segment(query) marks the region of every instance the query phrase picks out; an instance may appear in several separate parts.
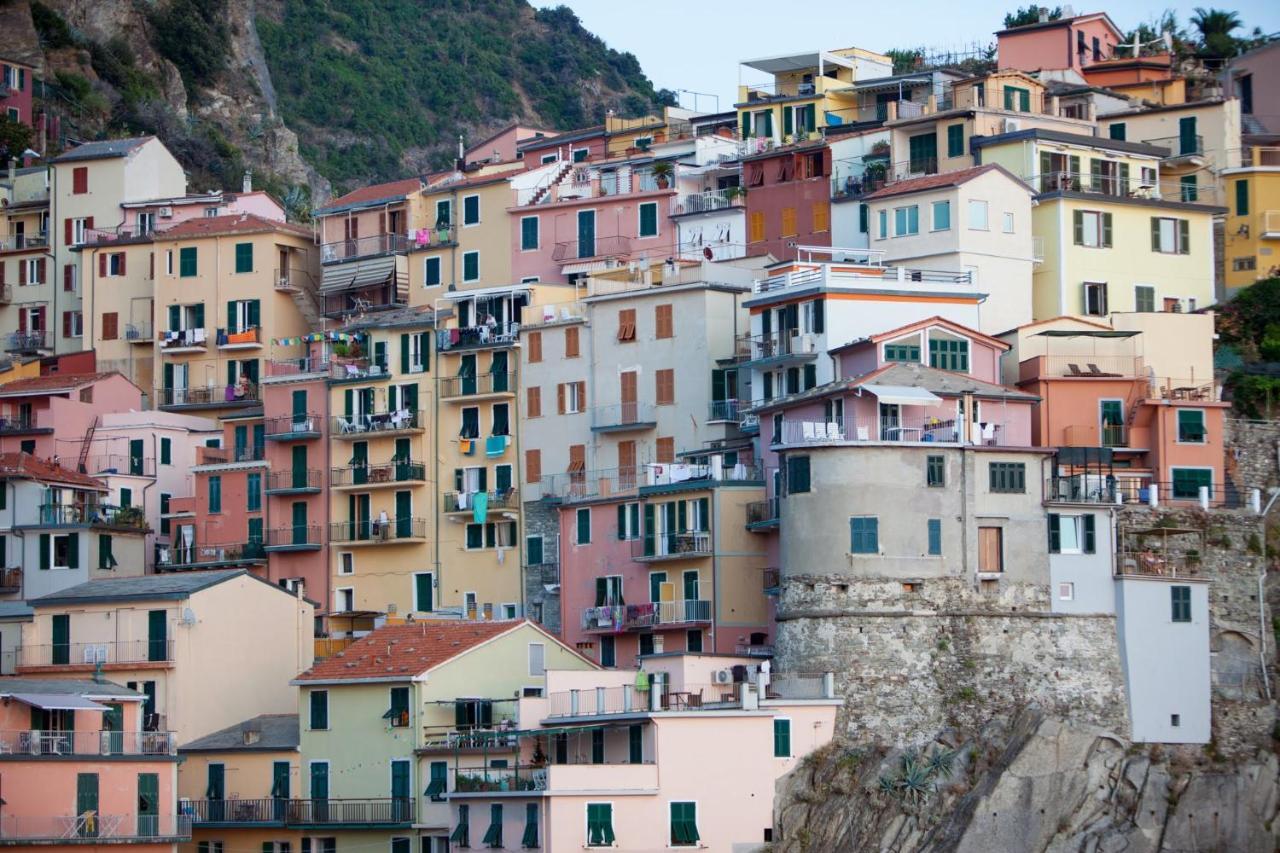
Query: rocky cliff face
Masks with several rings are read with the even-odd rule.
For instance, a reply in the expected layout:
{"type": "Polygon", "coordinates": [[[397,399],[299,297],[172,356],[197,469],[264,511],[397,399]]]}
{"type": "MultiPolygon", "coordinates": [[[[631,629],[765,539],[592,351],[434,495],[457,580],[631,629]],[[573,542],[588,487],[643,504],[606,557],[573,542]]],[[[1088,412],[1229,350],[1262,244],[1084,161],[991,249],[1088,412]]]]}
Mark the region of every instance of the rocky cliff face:
{"type": "Polygon", "coordinates": [[[1102,729],[1047,717],[1032,707],[1010,720],[993,721],[972,738],[958,740],[953,732],[942,732],[933,744],[912,752],[886,752],[873,748],[832,747],[810,758],[780,783],[775,808],[775,853],[806,853],[810,851],[899,851],[903,853],[991,853],[996,850],[1089,853],[1272,853],[1280,842],[1275,821],[1280,803],[1280,764],[1269,750],[1235,761],[1221,760],[1211,748],[1133,745],[1102,729]]]}

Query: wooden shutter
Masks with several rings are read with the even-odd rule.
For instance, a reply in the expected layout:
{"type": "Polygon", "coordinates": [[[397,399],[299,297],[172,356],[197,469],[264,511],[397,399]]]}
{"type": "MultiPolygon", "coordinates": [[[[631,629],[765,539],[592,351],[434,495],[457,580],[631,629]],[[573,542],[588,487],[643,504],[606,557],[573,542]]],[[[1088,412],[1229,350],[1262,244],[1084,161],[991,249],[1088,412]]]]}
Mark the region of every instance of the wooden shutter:
{"type": "Polygon", "coordinates": [[[990,573],[997,573],[1002,571],[1002,530],[997,527],[979,527],[979,572],[990,573]]]}
{"type": "Polygon", "coordinates": [[[1050,553],[1060,553],[1060,515],[1055,513],[1048,513],[1048,549],[1050,553]]]}
{"type": "Polygon", "coordinates": [[[1112,246],[1113,222],[1111,213],[1103,213],[1101,217],[1102,222],[1101,237],[1101,246],[1109,248],[1112,246]]]}
{"type": "Polygon", "coordinates": [[[537,449],[526,450],[525,457],[525,467],[526,481],[530,483],[535,483],[540,481],[541,477],[541,451],[537,449]]]}
{"type": "Polygon", "coordinates": [[[617,340],[621,342],[628,341],[634,341],[636,336],[636,312],[634,308],[629,309],[623,309],[618,312],[618,319],[617,340]]]}
{"type": "Polygon", "coordinates": [[[656,386],[656,403],[659,405],[670,405],[674,404],[674,369],[662,369],[655,372],[656,386]]]}
{"type": "Polygon", "coordinates": [[[569,465],[570,471],[581,471],[585,469],[585,445],[571,445],[569,449],[569,465]]]}
{"type": "Polygon", "coordinates": [[[656,337],[662,339],[673,338],[673,317],[671,304],[660,304],[655,307],[655,317],[656,337]]]}
{"type": "Polygon", "coordinates": [[[65,292],[73,292],[75,287],[75,279],[74,264],[64,264],[64,281],[63,283],[65,292]]]}
{"type": "Polygon", "coordinates": [[[765,240],[765,220],[763,211],[755,211],[750,213],[749,220],[749,229],[748,242],[759,242],[765,240]]]}
{"type": "Polygon", "coordinates": [[[28,266],[25,259],[20,259],[18,263],[19,277],[18,282],[19,286],[24,286],[28,283],[27,278],[27,270],[28,266]]]}
{"type": "Polygon", "coordinates": [[[562,383],[556,385],[557,391],[557,413],[562,415],[566,413],[566,384],[562,383]]]}
{"type": "Polygon", "coordinates": [[[584,412],[586,408],[585,391],[585,381],[580,381],[572,384],[575,393],[578,412],[584,412]]]}
{"type": "Polygon", "coordinates": [[[118,274],[123,277],[126,273],[126,268],[127,254],[123,252],[119,253],[119,270],[118,274]]]}
{"type": "Polygon", "coordinates": [[[574,358],[579,357],[579,330],[575,327],[565,329],[565,358],[574,358]]]}
{"type": "Polygon", "coordinates": [[[1177,250],[1179,254],[1189,254],[1189,220],[1183,219],[1178,219],[1178,243],[1177,250]]]}
{"type": "Polygon", "coordinates": [[[812,228],[812,232],[824,232],[829,230],[829,226],[828,207],[826,202],[814,202],[812,206],[812,219],[813,223],[812,228]]]}
{"type": "Polygon", "coordinates": [[[785,237],[795,236],[797,234],[796,227],[796,212],[794,207],[784,207],[781,212],[781,232],[780,236],[785,237]]]}
{"type": "Polygon", "coordinates": [[[538,363],[542,361],[542,332],[530,332],[527,337],[528,351],[528,363],[538,363]]]}
{"type": "Polygon", "coordinates": [[[527,398],[526,403],[526,416],[530,418],[541,417],[541,388],[537,386],[533,387],[528,387],[526,391],[527,398]]]}
{"type": "Polygon", "coordinates": [[[656,442],[656,461],[662,463],[673,463],[675,460],[674,443],[674,437],[659,437],[656,442]]]}
{"type": "Polygon", "coordinates": [[[114,312],[103,313],[102,334],[102,340],[115,340],[118,336],[118,313],[114,312]]]}
{"type": "Polygon", "coordinates": [[[1160,228],[1160,219],[1157,217],[1151,217],[1150,222],[1151,250],[1158,252],[1161,250],[1160,228]]]}

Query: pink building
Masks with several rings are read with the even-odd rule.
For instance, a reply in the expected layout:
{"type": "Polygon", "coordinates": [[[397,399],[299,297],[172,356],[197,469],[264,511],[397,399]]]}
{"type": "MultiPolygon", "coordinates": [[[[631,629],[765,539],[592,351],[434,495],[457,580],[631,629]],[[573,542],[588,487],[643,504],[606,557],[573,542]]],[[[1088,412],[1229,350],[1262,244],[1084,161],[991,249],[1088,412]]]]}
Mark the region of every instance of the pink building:
{"type": "MultiPolygon", "coordinates": [[[[33,67],[8,56],[0,55],[0,114],[12,120],[34,127],[32,106],[33,102],[34,74],[33,67]]],[[[15,157],[21,152],[14,152],[15,157]]]]}
{"type": "Polygon", "coordinates": [[[1044,19],[1036,23],[997,31],[998,68],[1026,71],[1083,69],[1094,63],[1112,59],[1114,46],[1125,38],[1106,13],[1099,12],[1050,20],[1044,19]]]}
{"type": "Polygon", "coordinates": [[[106,681],[6,677],[0,680],[0,748],[4,756],[0,771],[3,804],[0,808],[0,837],[6,847],[33,850],[66,843],[87,846],[127,844],[129,850],[141,853],[174,853],[177,843],[191,839],[190,823],[176,814],[178,761],[173,734],[160,731],[142,731],[144,694],[106,681]]]}
{"type": "Polygon", "coordinates": [[[121,374],[113,373],[63,373],[16,380],[0,386],[0,452],[24,452],[41,458],[61,460],[67,468],[73,467],[95,422],[102,414],[142,409],[142,391],[121,374]]]}
{"type": "Polygon", "coordinates": [[[468,166],[509,162],[520,158],[522,144],[538,144],[542,140],[556,136],[556,132],[543,130],[512,123],[502,128],[467,148],[464,153],[464,160],[468,166]]]}
{"type": "Polygon", "coordinates": [[[746,188],[747,253],[754,255],[768,252],[778,260],[794,260],[797,256],[796,246],[831,246],[830,207],[831,150],[822,142],[804,142],[771,150],[743,160],[743,183],[746,188]]]}

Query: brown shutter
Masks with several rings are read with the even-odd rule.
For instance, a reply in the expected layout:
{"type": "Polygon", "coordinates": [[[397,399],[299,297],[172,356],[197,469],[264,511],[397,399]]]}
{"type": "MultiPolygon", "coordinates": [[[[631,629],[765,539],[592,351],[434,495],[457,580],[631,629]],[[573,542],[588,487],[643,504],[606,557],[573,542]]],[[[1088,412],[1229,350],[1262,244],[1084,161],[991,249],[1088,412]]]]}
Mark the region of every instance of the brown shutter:
{"type": "Polygon", "coordinates": [[[541,387],[527,387],[526,416],[530,418],[541,417],[541,387]]]}
{"type": "Polygon", "coordinates": [[[6,270],[7,266],[4,261],[0,260],[0,288],[4,285],[6,281],[6,270]]]}
{"type": "Polygon", "coordinates": [[[86,224],[85,226],[87,231],[94,229],[94,217],[90,216],[86,218],[86,224]]]}
{"type": "Polygon", "coordinates": [[[64,264],[64,274],[63,279],[64,291],[69,292],[74,291],[74,266],[71,264],[64,264]]]}
{"type": "Polygon", "coordinates": [[[152,252],[149,252],[149,269],[148,278],[153,280],[155,277],[155,254],[153,250],[152,252]]]}
{"type": "Polygon", "coordinates": [[[579,330],[575,327],[565,329],[565,358],[574,358],[579,357],[579,330]]]}
{"type": "Polygon", "coordinates": [[[541,478],[541,451],[537,449],[531,449],[526,451],[525,469],[526,481],[530,483],[538,482],[541,478]]]}
{"type": "Polygon", "coordinates": [[[574,383],[577,403],[577,410],[580,412],[584,412],[586,408],[585,403],[585,381],[574,383]]]}
{"type": "Polygon", "coordinates": [[[664,463],[673,463],[675,460],[674,441],[674,437],[659,437],[656,442],[657,448],[657,462],[664,463]]]}
{"type": "Polygon", "coordinates": [[[635,467],[636,461],[636,444],[634,440],[618,442],[618,467],[623,471],[627,471],[635,467]]]}
{"type": "Polygon", "coordinates": [[[98,256],[98,274],[101,279],[107,276],[108,257],[106,253],[100,253],[98,256]]]}
{"type": "Polygon", "coordinates": [[[20,259],[18,264],[19,274],[19,280],[18,282],[19,286],[23,286],[27,284],[27,264],[25,259],[20,259]]]}
{"type": "Polygon", "coordinates": [[[103,313],[102,332],[102,340],[115,340],[118,336],[118,314],[114,312],[103,313]]]}
{"type": "Polygon", "coordinates": [[[127,254],[122,252],[123,253],[119,253],[120,261],[119,271],[119,275],[124,276],[126,273],[126,264],[127,254]]]}
{"type": "Polygon", "coordinates": [[[585,469],[585,445],[571,445],[569,449],[569,470],[572,472],[579,472],[585,469]]]}
{"type": "Polygon", "coordinates": [[[656,403],[659,405],[670,405],[674,404],[674,373],[673,369],[662,369],[655,372],[656,386],[656,403]]]}
{"type": "Polygon", "coordinates": [[[71,218],[64,218],[64,244],[68,246],[72,245],[73,233],[73,226],[71,218]]]}
{"type": "Polygon", "coordinates": [[[557,412],[562,415],[566,413],[566,405],[565,384],[557,384],[557,412]]]}
{"type": "Polygon", "coordinates": [[[663,339],[673,337],[672,304],[662,304],[655,307],[655,316],[656,338],[663,339]]]}
{"type": "Polygon", "coordinates": [[[47,282],[47,261],[44,257],[37,260],[37,276],[40,283],[43,284],[47,282]]]}
{"type": "Polygon", "coordinates": [[[1002,530],[997,527],[979,527],[979,572],[990,573],[1001,572],[1003,568],[1002,561],[1002,530]]]}
{"type": "Polygon", "coordinates": [[[64,337],[71,337],[71,311],[64,311],[62,315],[62,333],[64,337]]]}
{"type": "Polygon", "coordinates": [[[528,363],[538,363],[542,361],[542,332],[530,332],[528,335],[528,363]]]}

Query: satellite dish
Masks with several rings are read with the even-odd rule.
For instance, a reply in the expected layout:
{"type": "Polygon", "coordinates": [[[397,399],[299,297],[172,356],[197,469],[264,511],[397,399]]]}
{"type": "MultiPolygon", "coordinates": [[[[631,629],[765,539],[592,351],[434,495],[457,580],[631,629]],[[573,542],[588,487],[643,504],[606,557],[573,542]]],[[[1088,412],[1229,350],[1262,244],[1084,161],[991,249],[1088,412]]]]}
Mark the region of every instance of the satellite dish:
{"type": "Polygon", "coordinates": [[[196,613],[190,608],[188,607],[183,609],[182,618],[182,624],[190,626],[195,624],[197,621],[196,613]]]}

